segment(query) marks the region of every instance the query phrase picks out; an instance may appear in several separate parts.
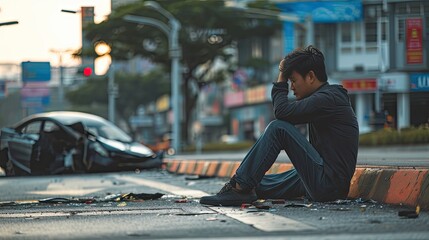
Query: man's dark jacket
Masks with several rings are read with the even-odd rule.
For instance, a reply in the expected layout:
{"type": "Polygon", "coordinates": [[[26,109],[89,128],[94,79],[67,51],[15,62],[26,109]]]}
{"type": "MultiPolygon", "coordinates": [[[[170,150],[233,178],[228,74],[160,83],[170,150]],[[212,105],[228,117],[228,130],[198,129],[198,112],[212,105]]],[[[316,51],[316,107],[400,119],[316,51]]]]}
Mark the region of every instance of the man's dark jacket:
{"type": "Polygon", "coordinates": [[[309,138],[310,142],[319,153],[324,161],[324,171],[331,179],[337,181],[338,185],[348,189],[350,182],[355,170],[358,150],[359,130],[355,114],[351,106],[348,94],[346,89],[339,85],[331,85],[327,82],[309,96],[300,100],[292,100],[288,99],[289,86],[287,82],[281,82],[279,83],[274,83],[271,95],[274,109],[274,114],[276,119],[283,120],[295,124],[303,124],[308,123],[309,127],[309,138]]]}

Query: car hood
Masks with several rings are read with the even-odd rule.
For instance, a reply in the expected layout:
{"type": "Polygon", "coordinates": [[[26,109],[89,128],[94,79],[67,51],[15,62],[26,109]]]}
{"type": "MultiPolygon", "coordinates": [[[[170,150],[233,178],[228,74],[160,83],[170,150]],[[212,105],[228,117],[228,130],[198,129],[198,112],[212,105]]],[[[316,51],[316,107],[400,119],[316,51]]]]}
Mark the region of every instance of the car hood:
{"type": "Polygon", "coordinates": [[[154,155],[153,151],[147,147],[139,143],[135,142],[125,143],[120,141],[114,140],[109,139],[101,137],[97,137],[97,141],[101,143],[107,150],[115,152],[125,153],[143,157],[149,157],[154,155]]]}

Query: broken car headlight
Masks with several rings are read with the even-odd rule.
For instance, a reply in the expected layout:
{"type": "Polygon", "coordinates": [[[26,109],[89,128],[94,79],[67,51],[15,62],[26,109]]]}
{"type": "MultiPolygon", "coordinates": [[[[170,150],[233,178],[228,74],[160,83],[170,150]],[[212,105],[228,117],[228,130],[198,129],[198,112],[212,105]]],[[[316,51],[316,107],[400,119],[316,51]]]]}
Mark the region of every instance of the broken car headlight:
{"type": "Polygon", "coordinates": [[[130,151],[133,152],[147,156],[150,156],[154,154],[152,150],[151,151],[148,147],[137,145],[133,145],[130,147],[130,151]]]}

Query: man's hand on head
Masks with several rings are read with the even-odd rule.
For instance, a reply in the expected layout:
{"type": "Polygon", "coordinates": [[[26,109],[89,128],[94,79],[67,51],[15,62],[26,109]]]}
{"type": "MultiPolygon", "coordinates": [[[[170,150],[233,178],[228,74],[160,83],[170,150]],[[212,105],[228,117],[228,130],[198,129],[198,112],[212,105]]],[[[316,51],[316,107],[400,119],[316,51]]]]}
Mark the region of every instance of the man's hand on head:
{"type": "Polygon", "coordinates": [[[278,82],[287,82],[288,80],[287,76],[285,76],[284,69],[285,71],[284,61],[285,61],[283,58],[279,64],[279,75],[277,81],[278,82]]]}

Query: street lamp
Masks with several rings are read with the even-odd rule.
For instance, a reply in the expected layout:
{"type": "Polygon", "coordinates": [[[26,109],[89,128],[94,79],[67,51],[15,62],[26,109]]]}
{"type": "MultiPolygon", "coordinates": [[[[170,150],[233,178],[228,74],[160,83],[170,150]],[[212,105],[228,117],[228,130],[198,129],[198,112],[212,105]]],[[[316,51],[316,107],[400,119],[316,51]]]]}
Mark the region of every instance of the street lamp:
{"type": "Polygon", "coordinates": [[[178,34],[181,27],[180,22],[169,12],[163,8],[158,4],[158,3],[151,1],[145,2],[145,6],[152,8],[156,10],[161,14],[168,19],[168,26],[162,22],[156,19],[138,16],[128,15],[124,16],[124,20],[140,24],[144,24],[151,25],[157,27],[161,30],[168,36],[169,44],[169,55],[171,59],[171,72],[172,104],[173,114],[174,116],[172,130],[173,143],[173,147],[178,153],[180,150],[180,145],[179,147],[181,137],[180,130],[180,117],[181,113],[179,95],[180,97],[180,90],[181,74],[180,69],[181,47],[178,41],[178,34]]]}
{"type": "Polygon", "coordinates": [[[0,26],[14,25],[20,23],[17,21],[10,21],[8,22],[4,22],[0,23],[0,26]]]}
{"type": "Polygon", "coordinates": [[[66,53],[73,51],[71,50],[60,50],[50,49],[50,53],[51,52],[58,55],[59,61],[59,86],[58,90],[59,102],[60,109],[63,109],[64,105],[64,70],[62,58],[63,54],[66,53]]]}

